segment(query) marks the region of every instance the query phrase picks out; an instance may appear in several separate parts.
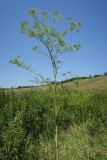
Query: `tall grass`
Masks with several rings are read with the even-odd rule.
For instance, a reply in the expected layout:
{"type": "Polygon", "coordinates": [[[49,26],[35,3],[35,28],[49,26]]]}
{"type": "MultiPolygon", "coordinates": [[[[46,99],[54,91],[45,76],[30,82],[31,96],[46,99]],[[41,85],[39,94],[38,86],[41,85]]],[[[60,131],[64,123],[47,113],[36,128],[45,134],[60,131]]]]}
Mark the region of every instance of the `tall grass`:
{"type": "MultiPolygon", "coordinates": [[[[21,160],[19,159],[28,160],[33,160],[31,159],[40,160],[55,160],[54,154],[55,147],[54,140],[54,120],[53,111],[54,113],[52,91],[45,92],[27,93],[20,96],[16,94],[13,90],[7,93],[3,90],[0,90],[0,160],[21,160]]],[[[95,160],[107,160],[107,117],[107,95],[103,93],[99,94],[95,93],[71,92],[64,90],[60,90],[57,97],[58,103],[58,107],[60,111],[58,113],[57,122],[59,130],[59,155],[61,160],[86,160],[90,159],[95,160]]]]}

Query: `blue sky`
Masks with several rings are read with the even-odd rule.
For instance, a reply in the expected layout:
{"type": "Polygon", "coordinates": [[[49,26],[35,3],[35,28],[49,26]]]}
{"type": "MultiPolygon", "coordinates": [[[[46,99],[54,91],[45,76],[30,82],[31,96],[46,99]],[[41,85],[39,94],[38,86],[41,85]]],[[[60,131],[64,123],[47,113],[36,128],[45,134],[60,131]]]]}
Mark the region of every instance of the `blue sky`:
{"type": "MultiPolygon", "coordinates": [[[[64,63],[59,73],[59,74],[67,71],[71,71],[74,76],[77,75],[86,76],[92,74],[101,74],[107,71],[107,12],[107,0],[48,0],[15,0],[0,0],[0,59],[0,87],[9,87],[13,86],[15,87],[21,85],[31,85],[33,84],[28,82],[35,77],[32,74],[22,69],[16,67],[15,65],[9,64],[9,61],[17,56],[21,56],[23,60],[26,64],[31,65],[36,70],[47,77],[52,76],[51,71],[51,67],[49,62],[47,58],[41,55],[34,54],[32,51],[32,47],[37,43],[25,35],[21,35],[19,27],[21,22],[28,19],[28,11],[33,8],[36,8],[51,13],[57,10],[61,12],[63,17],[71,17],[75,21],[80,21],[82,24],[82,26],[79,33],[74,33],[69,36],[69,40],[76,42],[80,42],[82,48],[76,53],[68,53],[62,56],[61,59],[64,63]]],[[[61,77],[59,75],[59,80],[61,77]]]]}

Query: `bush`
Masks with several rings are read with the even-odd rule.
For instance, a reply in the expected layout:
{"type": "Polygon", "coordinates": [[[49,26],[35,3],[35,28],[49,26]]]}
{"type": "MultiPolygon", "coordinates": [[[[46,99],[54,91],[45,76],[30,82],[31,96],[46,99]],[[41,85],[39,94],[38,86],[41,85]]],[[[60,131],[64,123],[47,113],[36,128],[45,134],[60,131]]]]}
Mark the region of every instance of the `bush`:
{"type": "MultiPolygon", "coordinates": [[[[13,91],[7,94],[5,91],[0,92],[0,102],[1,106],[0,107],[0,159],[12,160],[13,159],[35,159],[40,160],[44,159],[49,160],[55,159],[54,154],[54,146],[55,148],[54,141],[54,116],[53,99],[51,91],[46,92],[42,92],[30,93],[20,96],[15,94],[13,91]]],[[[105,151],[103,151],[101,147],[105,148],[103,145],[106,134],[105,132],[107,128],[107,95],[105,94],[74,92],[69,92],[66,90],[60,90],[57,97],[58,103],[59,112],[58,113],[57,120],[59,136],[60,153],[61,159],[71,160],[71,156],[78,160],[78,158],[83,160],[87,158],[87,146],[88,144],[91,159],[98,159],[99,156],[105,158],[105,151]],[[99,152],[95,147],[95,145],[98,141],[100,148],[99,152]],[[89,142],[85,143],[87,136],[89,142]],[[68,130],[71,128],[72,132],[68,130]],[[94,155],[94,148],[96,151],[94,155]],[[98,139],[95,138],[98,137],[98,139]]],[[[107,145],[105,141],[105,146],[107,145]]]]}

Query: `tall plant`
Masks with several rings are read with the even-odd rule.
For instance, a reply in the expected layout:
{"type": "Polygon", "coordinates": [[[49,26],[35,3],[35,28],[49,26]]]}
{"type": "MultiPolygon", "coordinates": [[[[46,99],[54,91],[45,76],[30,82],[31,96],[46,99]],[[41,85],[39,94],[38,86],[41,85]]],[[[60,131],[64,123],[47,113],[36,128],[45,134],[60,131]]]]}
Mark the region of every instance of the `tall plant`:
{"type": "MultiPolygon", "coordinates": [[[[59,59],[60,55],[65,54],[63,53],[69,52],[80,49],[80,44],[76,43],[74,44],[70,44],[66,42],[65,38],[70,32],[74,31],[78,31],[81,25],[80,22],[75,22],[70,18],[62,19],[61,13],[57,11],[53,13],[53,15],[52,22],[50,19],[47,12],[40,11],[36,9],[31,9],[29,13],[29,14],[32,18],[32,21],[29,22],[27,21],[21,23],[21,32],[27,34],[29,37],[33,38],[38,41],[40,45],[35,46],[34,45],[33,50],[46,56],[47,56],[51,63],[52,69],[53,77],[52,81],[54,82],[53,87],[53,105],[54,109],[55,125],[55,136],[56,156],[56,160],[59,160],[58,138],[57,116],[58,114],[57,95],[57,82],[58,70],[60,63],[61,63],[59,59]],[[67,27],[64,28],[64,25],[65,26],[67,27]]],[[[26,65],[22,62],[20,61],[19,57],[9,61],[13,64],[15,64],[19,67],[21,67],[33,72],[33,71],[30,67],[26,65]]],[[[44,77],[37,73],[36,74],[37,76],[46,82],[47,81],[44,77]]]]}

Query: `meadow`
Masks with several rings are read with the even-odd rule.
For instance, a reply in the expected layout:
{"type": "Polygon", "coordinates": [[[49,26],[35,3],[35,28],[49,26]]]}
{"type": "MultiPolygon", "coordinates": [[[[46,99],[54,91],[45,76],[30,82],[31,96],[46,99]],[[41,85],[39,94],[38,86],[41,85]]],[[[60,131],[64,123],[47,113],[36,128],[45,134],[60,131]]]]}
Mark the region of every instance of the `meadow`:
{"type": "MultiPolygon", "coordinates": [[[[39,90],[31,90],[31,92],[24,92],[19,94],[12,88],[8,93],[5,89],[0,89],[0,160],[55,160],[55,145],[54,140],[55,130],[53,100],[53,96],[51,88],[45,91],[39,90]]],[[[107,92],[90,92],[78,90],[74,91],[69,90],[66,86],[57,90],[58,114],[57,118],[58,132],[58,136],[59,156],[60,160],[107,160],[107,92]]]]}

